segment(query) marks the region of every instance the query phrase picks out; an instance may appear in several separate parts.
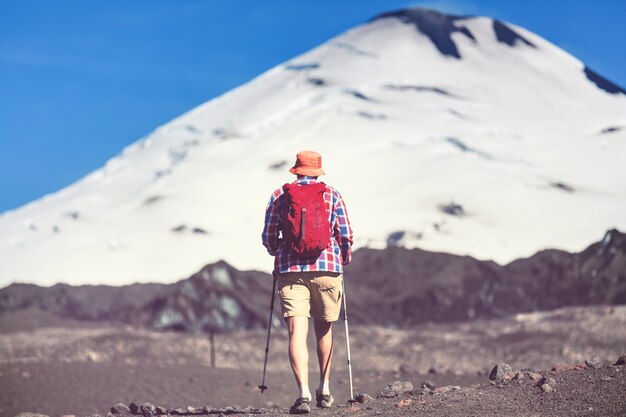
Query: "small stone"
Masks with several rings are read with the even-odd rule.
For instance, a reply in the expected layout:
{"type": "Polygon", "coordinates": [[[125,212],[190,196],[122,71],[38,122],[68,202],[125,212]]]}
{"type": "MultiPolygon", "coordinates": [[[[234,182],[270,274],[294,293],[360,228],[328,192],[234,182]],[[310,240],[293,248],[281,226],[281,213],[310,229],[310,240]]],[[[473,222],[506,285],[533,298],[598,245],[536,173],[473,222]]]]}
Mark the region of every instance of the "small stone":
{"type": "Polygon", "coordinates": [[[151,417],[156,415],[156,409],[155,405],[149,402],[148,402],[141,404],[141,415],[142,413],[144,417],[151,417]]]}
{"type": "Polygon", "coordinates": [[[195,413],[196,409],[196,408],[192,406],[188,406],[187,408],[187,412],[191,413],[195,413]]]}
{"type": "Polygon", "coordinates": [[[547,384],[543,384],[542,386],[541,384],[541,388],[545,393],[549,393],[553,391],[554,390],[551,386],[547,384]]]}
{"type": "Polygon", "coordinates": [[[139,414],[140,412],[140,408],[136,403],[132,402],[131,403],[129,406],[130,412],[133,414],[139,414]]]}
{"type": "Polygon", "coordinates": [[[360,403],[367,403],[373,401],[375,399],[366,393],[360,393],[355,396],[355,400],[360,403]]]}
{"type": "Polygon", "coordinates": [[[205,414],[209,414],[211,413],[213,409],[212,407],[208,405],[204,405],[201,409],[202,413],[205,414]]]}
{"type": "Polygon", "coordinates": [[[435,389],[435,386],[431,381],[427,380],[421,384],[419,389],[414,389],[412,392],[413,395],[425,395],[432,394],[434,389],[435,389]]]}
{"type": "Polygon", "coordinates": [[[588,360],[586,358],[585,363],[586,365],[591,368],[601,368],[601,363],[598,357],[592,357],[592,358],[588,360]]]}
{"type": "Polygon", "coordinates": [[[425,380],[421,385],[421,387],[426,387],[432,390],[433,389],[435,388],[435,384],[433,383],[429,380],[425,380]]]}
{"type": "Polygon", "coordinates": [[[391,384],[389,384],[383,389],[379,395],[379,397],[386,398],[392,398],[400,396],[404,394],[413,390],[413,386],[411,382],[406,381],[400,382],[402,381],[396,381],[391,384]]]}
{"type": "Polygon", "coordinates": [[[510,380],[513,376],[513,372],[511,366],[505,363],[499,363],[493,368],[490,374],[490,379],[498,381],[506,381],[510,380]]]}
{"type": "Polygon", "coordinates": [[[615,363],[614,365],[618,366],[625,365],[626,363],[626,355],[621,355],[615,363]]]}
{"type": "Polygon", "coordinates": [[[526,377],[526,372],[522,371],[515,371],[513,375],[513,379],[520,380],[520,381],[525,379],[526,377]]]}
{"type": "Polygon", "coordinates": [[[114,414],[123,415],[127,415],[131,413],[131,411],[129,407],[122,403],[118,403],[111,407],[111,412],[114,414]]]}
{"type": "Polygon", "coordinates": [[[538,381],[542,379],[542,375],[538,373],[534,372],[528,372],[528,375],[530,379],[534,381],[538,381]]]}
{"type": "Polygon", "coordinates": [[[541,385],[546,384],[552,387],[555,387],[556,385],[556,381],[554,378],[548,377],[544,377],[541,381],[541,385]]]}
{"type": "Polygon", "coordinates": [[[155,410],[157,415],[160,415],[167,414],[167,408],[160,406],[156,406],[155,410]]]}
{"type": "Polygon", "coordinates": [[[603,377],[602,376],[601,381],[606,382],[608,382],[612,380],[613,378],[609,376],[605,376],[607,377],[603,377]]]}

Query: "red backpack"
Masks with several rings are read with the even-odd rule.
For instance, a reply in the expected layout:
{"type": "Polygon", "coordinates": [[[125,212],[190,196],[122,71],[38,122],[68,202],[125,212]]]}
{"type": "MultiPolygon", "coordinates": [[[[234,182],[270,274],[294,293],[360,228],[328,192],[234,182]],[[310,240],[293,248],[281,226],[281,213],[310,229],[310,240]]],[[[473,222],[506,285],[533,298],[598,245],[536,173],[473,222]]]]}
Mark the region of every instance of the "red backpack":
{"type": "Polygon", "coordinates": [[[287,184],[283,186],[287,203],[289,208],[283,232],[283,236],[292,253],[306,257],[317,257],[330,243],[331,231],[329,216],[323,196],[326,188],[324,182],[302,185],[294,184],[287,184]]]}

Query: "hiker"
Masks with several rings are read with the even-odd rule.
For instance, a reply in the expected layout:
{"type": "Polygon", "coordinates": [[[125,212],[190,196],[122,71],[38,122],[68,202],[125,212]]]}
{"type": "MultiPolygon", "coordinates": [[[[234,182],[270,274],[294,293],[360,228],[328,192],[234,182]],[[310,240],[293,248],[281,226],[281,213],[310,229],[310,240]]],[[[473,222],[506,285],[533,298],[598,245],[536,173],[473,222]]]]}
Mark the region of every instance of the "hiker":
{"type": "Polygon", "coordinates": [[[298,397],[289,412],[293,414],[310,413],[311,392],[309,388],[307,338],[310,317],[313,316],[320,373],[319,386],[316,390],[316,407],[329,408],[334,400],[330,392],[329,384],[333,347],[332,323],[338,320],[341,307],[343,267],[350,262],[353,235],[345,205],[341,196],[334,188],[316,180],[323,173],[321,155],[312,151],[298,152],[295,165],[288,171],[298,176],[296,180],[279,188],[272,194],[266,210],[262,240],[270,255],[275,257],[274,271],[277,281],[282,313],[288,327],[289,339],[289,358],[299,391],[298,397]]]}

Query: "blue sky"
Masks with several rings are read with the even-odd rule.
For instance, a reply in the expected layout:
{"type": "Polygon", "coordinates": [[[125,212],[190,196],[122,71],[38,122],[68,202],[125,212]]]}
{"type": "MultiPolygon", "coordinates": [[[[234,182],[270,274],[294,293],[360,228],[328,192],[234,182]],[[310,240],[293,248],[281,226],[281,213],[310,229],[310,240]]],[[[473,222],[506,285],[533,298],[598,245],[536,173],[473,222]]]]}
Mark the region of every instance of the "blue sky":
{"type": "Polygon", "coordinates": [[[92,0],[0,0],[0,212],[18,207],[43,195],[61,189],[101,166],[124,147],[180,114],[249,80],[260,73],[311,48],[381,12],[412,6],[429,7],[451,13],[489,16],[514,23],[534,32],[578,57],[590,67],[622,87],[626,87],[626,24],[626,2],[622,0],[534,0],[518,1],[484,0],[415,1],[331,0],[303,1],[283,0],[169,0],[92,0]]]}

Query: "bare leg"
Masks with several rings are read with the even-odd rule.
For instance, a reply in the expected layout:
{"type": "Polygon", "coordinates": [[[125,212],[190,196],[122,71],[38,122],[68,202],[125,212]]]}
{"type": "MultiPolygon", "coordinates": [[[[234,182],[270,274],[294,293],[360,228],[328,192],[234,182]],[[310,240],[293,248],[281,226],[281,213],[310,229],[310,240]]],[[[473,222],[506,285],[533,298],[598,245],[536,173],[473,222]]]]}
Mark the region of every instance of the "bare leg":
{"type": "Polygon", "coordinates": [[[332,331],[332,322],[316,321],[314,323],[315,331],[317,342],[317,353],[320,371],[320,381],[329,381],[334,343],[332,331]]]}
{"type": "Polygon", "coordinates": [[[308,332],[308,318],[303,316],[287,317],[287,323],[289,335],[289,357],[291,365],[296,381],[299,386],[304,385],[308,385],[308,352],[306,343],[308,332]]]}

